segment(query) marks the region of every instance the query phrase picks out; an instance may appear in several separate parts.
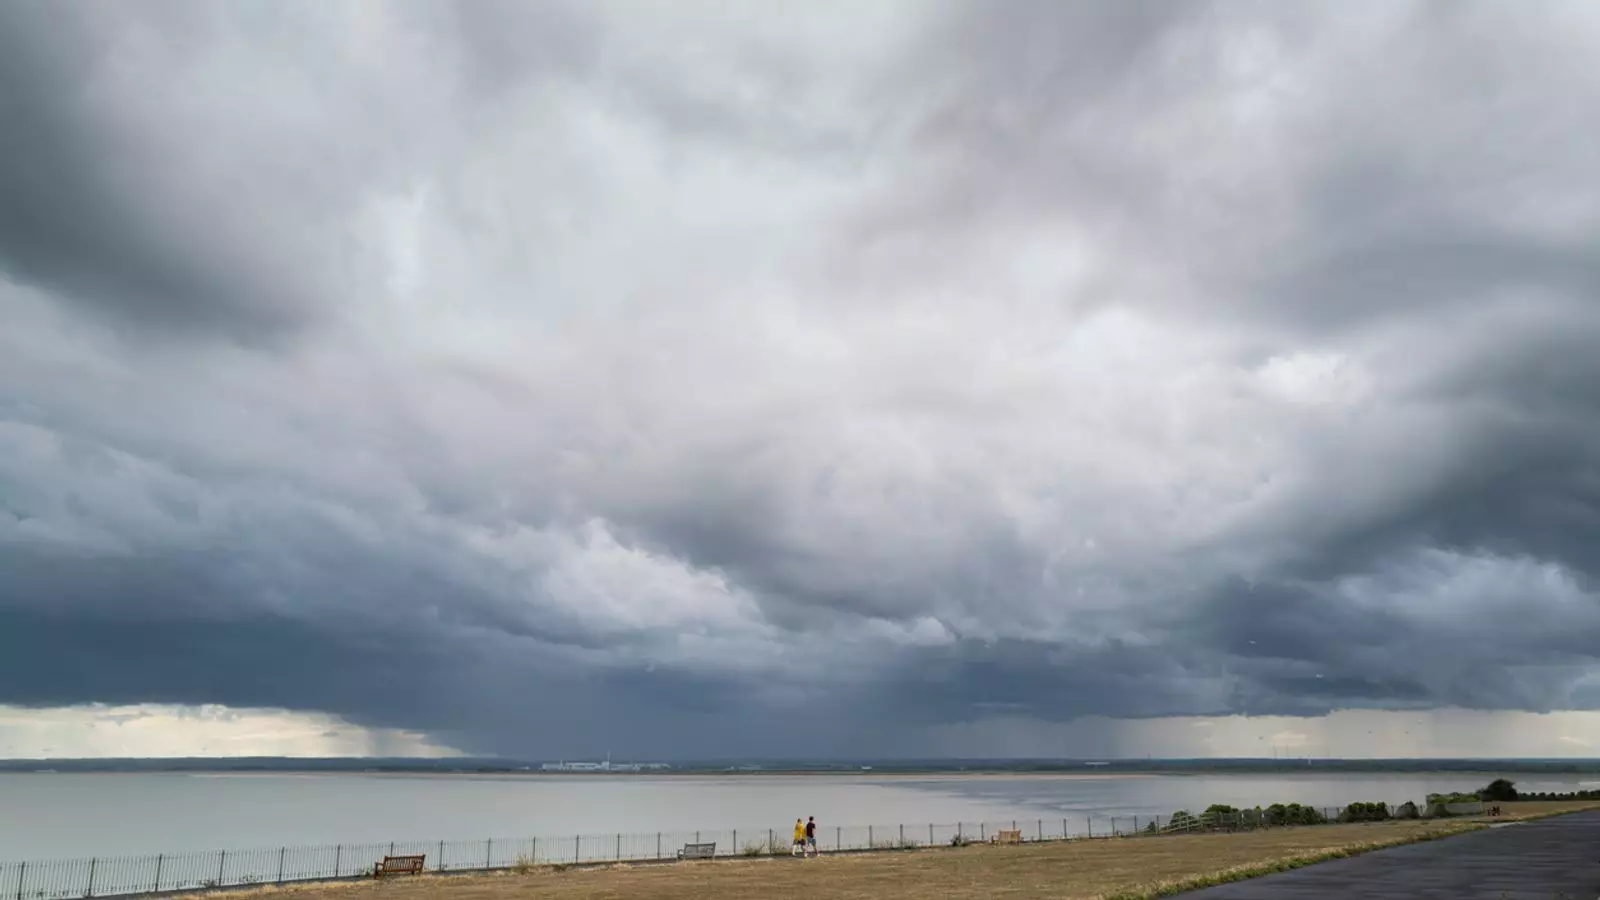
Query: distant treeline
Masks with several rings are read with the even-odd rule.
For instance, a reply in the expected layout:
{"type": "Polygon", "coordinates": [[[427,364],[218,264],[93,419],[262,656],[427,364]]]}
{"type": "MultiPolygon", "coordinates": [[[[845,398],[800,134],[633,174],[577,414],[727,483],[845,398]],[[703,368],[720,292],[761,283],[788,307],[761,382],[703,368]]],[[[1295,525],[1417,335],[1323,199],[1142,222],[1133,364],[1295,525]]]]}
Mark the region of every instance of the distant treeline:
{"type": "Polygon", "coordinates": [[[1574,792],[1560,793],[1532,792],[1519,792],[1518,798],[1527,801],[1556,801],[1579,800],[1600,800],[1600,790],[1583,790],[1574,792]]]}
{"type": "Polygon", "coordinates": [[[1494,780],[1478,791],[1470,793],[1436,793],[1427,795],[1423,807],[1410,801],[1393,807],[1381,802],[1356,802],[1338,809],[1332,820],[1329,814],[1332,810],[1292,803],[1242,809],[1223,804],[1213,804],[1198,814],[1183,810],[1174,811],[1163,825],[1158,819],[1141,830],[1151,834],[1173,831],[1220,830],[1279,825],[1315,825],[1330,822],[1372,822],[1393,819],[1416,819],[1425,813],[1435,816],[1451,815],[1445,807],[1454,804],[1527,800],[1581,800],[1600,799],[1600,790],[1565,793],[1520,793],[1511,780],[1500,778],[1494,780]]]}
{"type": "Polygon", "coordinates": [[[1416,804],[1408,802],[1392,810],[1387,804],[1378,802],[1356,802],[1335,810],[1293,803],[1275,803],[1265,807],[1239,808],[1223,804],[1213,804],[1197,815],[1184,809],[1173,812],[1165,824],[1153,822],[1141,830],[1151,834],[1175,831],[1218,830],[1287,825],[1319,825],[1331,822],[1367,822],[1384,821],[1393,818],[1418,818],[1421,814],[1416,804]]]}

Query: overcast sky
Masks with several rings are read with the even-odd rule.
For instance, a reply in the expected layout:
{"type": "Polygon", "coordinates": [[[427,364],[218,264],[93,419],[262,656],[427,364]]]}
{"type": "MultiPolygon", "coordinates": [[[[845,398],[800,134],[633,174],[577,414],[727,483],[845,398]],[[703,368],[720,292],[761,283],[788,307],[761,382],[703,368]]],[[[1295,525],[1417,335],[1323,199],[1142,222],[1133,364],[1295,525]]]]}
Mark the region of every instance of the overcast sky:
{"type": "Polygon", "coordinates": [[[0,751],[7,755],[224,752],[420,752],[560,756],[1266,753],[1278,743],[1363,755],[1588,754],[1599,725],[1600,696],[1600,79],[1600,6],[1590,2],[870,2],[866,3],[0,1],[0,751]],[[1519,744],[1484,738],[1516,722],[1519,744]]]}

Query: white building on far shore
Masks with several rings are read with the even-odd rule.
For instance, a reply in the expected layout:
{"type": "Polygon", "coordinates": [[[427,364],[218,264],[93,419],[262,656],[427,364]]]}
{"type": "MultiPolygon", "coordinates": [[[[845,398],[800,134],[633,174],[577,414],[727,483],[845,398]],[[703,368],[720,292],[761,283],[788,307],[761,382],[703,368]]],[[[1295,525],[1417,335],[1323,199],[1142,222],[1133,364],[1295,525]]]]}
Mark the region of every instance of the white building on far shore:
{"type": "Polygon", "coordinates": [[[541,771],[566,772],[628,772],[655,771],[669,769],[671,765],[664,763],[613,763],[608,755],[605,760],[596,762],[584,761],[545,763],[540,766],[541,771]]]}

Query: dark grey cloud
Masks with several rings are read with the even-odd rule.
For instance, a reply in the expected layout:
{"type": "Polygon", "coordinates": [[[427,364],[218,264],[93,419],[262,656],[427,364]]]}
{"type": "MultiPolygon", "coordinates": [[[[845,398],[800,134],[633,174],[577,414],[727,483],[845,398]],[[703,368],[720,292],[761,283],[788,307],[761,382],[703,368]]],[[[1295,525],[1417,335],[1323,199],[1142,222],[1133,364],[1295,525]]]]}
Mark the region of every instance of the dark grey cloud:
{"type": "Polygon", "coordinates": [[[759,17],[711,6],[546,5],[106,4],[0,5],[0,254],[0,704],[207,703],[333,713],[356,724],[419,731],[467,751],[539,755],[907,752],[968,726],[1238,713],[1316,715],[1337,709],[1559,709],[1591,706],[1600,610],[1595,584],[1600,504],[1595,232],[1600,206],[1589,163],[1600,25],[1586,6],[1173,4],[886,5],[849,17],[825,9],[759,17]]]}
{"type": "Polygon", "coordinates": [[[245,3],[226,13],[183,2],[142,10],[91,0],[61,8],[21,1],[0,6],[0,107],[8,124],[0,148],[0,257],[9,272],[152,334],[205,329],[236,339],[264,340],[333,316],[363,288],[362,271],[369,265],[355,212],[427,159],[438,129],[452,129],[452,116],[476,113],[507,88],[583,66],[595,51],[588,24],[561,4],[542,4],[537,11],[507,3],[398,4],[366,23],[389,40],[394,57],[364,60],[360,43],[337,29],[353,24],[332,8],[245,3]]]}
{"type": "MultiPolygon", "coordinates": [[[[240,229],[240,188],[206,196],[205,173],[192,170],[171,139],[181,114],[164,104],[159,94],[126,97],[126,105],[117,105],[119,55],[141,40],[155,44],[149,51],[164,53],[161,45],[193,30],[194,22],[108,23],[110,8],[51,8],[41,4],[11,3],[0,9],[0,106],[7,121],[0,170],[0,250],[10,273],[57,288],[67,297],[138,320],[148,317],[166,325],[208,324],[237,317],[245,330],[282,327],[313,310],[288,257],[262,258],[243,245],[248,235],[236,234],[237,243],[209,240],[240,229]]],[[[261,185],[291,174],[239,167],[234,177],[261,185]]]]}

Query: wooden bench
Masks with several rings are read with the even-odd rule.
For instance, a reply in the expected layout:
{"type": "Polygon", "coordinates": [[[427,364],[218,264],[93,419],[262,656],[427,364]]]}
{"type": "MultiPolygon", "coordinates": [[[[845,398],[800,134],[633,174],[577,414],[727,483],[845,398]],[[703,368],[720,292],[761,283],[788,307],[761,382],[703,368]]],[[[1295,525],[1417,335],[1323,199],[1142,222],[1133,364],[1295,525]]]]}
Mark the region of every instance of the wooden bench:
{"type": "Polygon", "coordinates": [[[1015,830],[998,830],[993,842],[997,844],[1019,844],[1022,842],[1021,833],[1021,829],[1015,830]]]}
{"type": "Polygon", "coordinates": [[[419,875],[424,871],[425,855],[416,855],[412,856],[387,856],[374,866],[374,878],[380,878],[386,875],[406,874],[419,875]]]}
{"type": "Polygon", "coordinates": [[[716,844],[712,843],[689,843],[684,845],[682,849],[677,852],[677,858],[681,860],[694,859],[710,859],[714,857],[716,844]]]}

